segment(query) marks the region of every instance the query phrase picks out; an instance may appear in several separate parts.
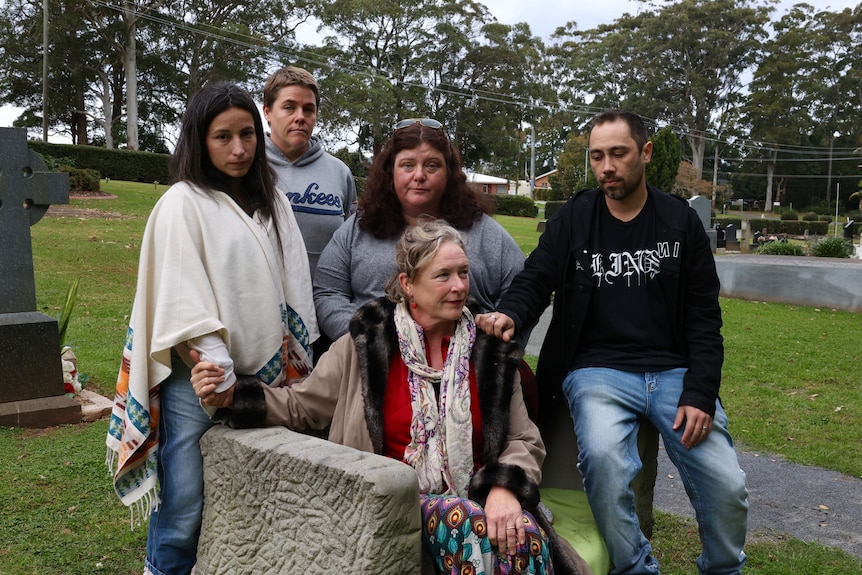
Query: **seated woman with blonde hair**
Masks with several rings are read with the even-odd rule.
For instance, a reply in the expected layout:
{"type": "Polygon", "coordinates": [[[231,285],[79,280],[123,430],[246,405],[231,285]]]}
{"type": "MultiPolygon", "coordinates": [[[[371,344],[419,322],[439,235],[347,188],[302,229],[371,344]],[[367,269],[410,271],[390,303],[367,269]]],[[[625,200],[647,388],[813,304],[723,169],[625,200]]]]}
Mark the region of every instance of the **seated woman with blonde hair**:
{"type": "Polygon", "coordinates": [[[537,427],[528,417],[516,371],[523,351],[516,345],[477,332],[471,311],[465,305],[469,291],[469,263],[460,233],[443,221],[423,221],[405,231],[396,248],[396,273],[386,286],[387,297],[366,302],[351,319],[349,333],[336,340],[306,380],[287,388],[271,388],[252,378],[243,378],[221,395],[214,392],[223,379],[220,367],[203,361],[194,367],[192,382],[203,404],[230,406],[219,413],[226,424],[236,427],[283,425],[296,430],[329,428],[329,440],[403,461],[415,469],[419,484],[425,564],[436,573],[508,574],[513,573],[590,573],[573,549],[555,535],[547,519],[537,511],[544,447],[537,427]]]}

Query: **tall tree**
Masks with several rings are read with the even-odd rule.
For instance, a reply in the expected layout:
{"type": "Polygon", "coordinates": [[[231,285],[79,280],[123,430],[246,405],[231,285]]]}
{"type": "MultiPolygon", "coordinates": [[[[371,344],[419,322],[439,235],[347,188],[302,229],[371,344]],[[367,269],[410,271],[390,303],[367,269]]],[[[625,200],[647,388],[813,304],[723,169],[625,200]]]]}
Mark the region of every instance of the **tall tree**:
{"type": "MultiPolygon", "coordinates": [[[[813,121],[807,103],[803,97],[803,85],[807,83],[803,69],[805,63],[811,56],[808,30],[813,10],[810,5],[801,4],[794,7],[774,25],[775,35],[765,44],[763,57],[759,63],[750,86],[751,93],[744,107],[745,120],[750,129],[749,137],[762,144],[751,150],[748,159],[762,159],[766,168],[765,198],[764,211],[771,211],[773,204],[773,178],[782,148],[778,142],[797,146],[804,135],[811,129],[813,121]]],[[[792,150],[788,145],[784,150],[792,150]]]]}
{"type": "Polygon", "coordinates": [[[682,157],[681,147],[678,137],[670,126],[662,129],[650,138],[653,145],[651,161],[646,165],[646,179],[647,183],[669,193],[673,191],[675,181],[682,157]]]}
{"type": "Polygon", "coordinates": [[[567,197],[576,191],[585,189],[596,183],[592,173],[585,158],[585,153],[588,148],[589,136],[583,132],[571,135],[557,161],[557,173],[549,178],[552,192],[548,199],[561,200],[567,197]]]}
{"type": "Polygon", "coordinates": [[[648,9],[635,16],[626,14],[611,24],[581,33],[572,23],[555,33],[556,44],[553,51],[557,58],[566,61],[569,74],[563,78],[570,99],[592,95],[592,105],[603,107],[617,106],[633,110],[645,116],[678,126],[686,135],[698,177],[702,174],[703,159],[708,133],[716,131],[716,122],[724,118],[727,110],[739,104],[743,97],[745,75],[755,61],[765,34],[770,8],[756,5],[753,0],[683,0],[657,9],[648,9]]]}
{"type": "MultiPolygon", "coordinates": [[[[52,22],[49,36],[48,81],[50,89],[48,104],[48,124],[66,134],[76,143],[86,144],[88,140],[87,119],[88,103],[92,97],[91,84],[94,78],[90,69],[99,56],[100,45],[85,22],[77,0],[52,0],[49,7],[52,22]]],[[[40,125],[43,107],[42,96],[42,3],[37,0],[7,0],[0,10],[0,46],[3,56],[3,65],[0,69],[0,102],[12,103],[25,109],[17,124],[27,126],[40,125]]]]}

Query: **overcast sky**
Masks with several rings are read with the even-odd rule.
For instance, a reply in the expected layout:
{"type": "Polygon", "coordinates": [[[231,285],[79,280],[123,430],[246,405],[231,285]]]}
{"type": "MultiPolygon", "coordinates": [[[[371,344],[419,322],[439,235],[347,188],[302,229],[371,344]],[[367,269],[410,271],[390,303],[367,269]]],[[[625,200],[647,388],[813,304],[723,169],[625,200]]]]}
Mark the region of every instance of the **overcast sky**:
{"type": "MultiPolygon", "coordinates": [[[[532,33],[547,40],[556,28],[572,21],[576,21],[578,29],[587,30],[604,23],[610,23],[625,13],[636,14],[646,5],[638,0],[599,0],[587,1],[559,0],[485,0],[485,4],[500,23],[509,24],[527,22],[530,26],[532,33]]],[[[806,0],[817,10],[842,10],[846,7],[854,8],[858,2],[846,0],[806,0]]],[[[9,126],[20,111],[7,105],[0,108],[0,127],[9,126]]],[[[779,0],[772,18],[776,19],[797,2],[793,0],[779,0]]],[[[308,41],[314,34],[311,24],[308,31],[300,30],[300,40],[308,41]]]]}
{"type": "MultiPolygon", "coordinates": [[[[526,21],[530,26],[532,33],[547,40],[556,28],[574,20],[579,30],[589,30],[601,24],[609,23],[626,13],[635,15],[649,5],[637,0],[598,0],[577,2],[570,0],[486,0],[484,3],[500,23],[511,24],[526,21]]],[[[855,1],[843,0],[807,0],[804,2],[811,5],[817,10],[842,10],[846,7],[852,8],[859,4],[855,1]]],[[[803,1],[781,0],[776,5],[776,10],[772,15],[772,19],[776,20],[792,6],[803,1]]]]}

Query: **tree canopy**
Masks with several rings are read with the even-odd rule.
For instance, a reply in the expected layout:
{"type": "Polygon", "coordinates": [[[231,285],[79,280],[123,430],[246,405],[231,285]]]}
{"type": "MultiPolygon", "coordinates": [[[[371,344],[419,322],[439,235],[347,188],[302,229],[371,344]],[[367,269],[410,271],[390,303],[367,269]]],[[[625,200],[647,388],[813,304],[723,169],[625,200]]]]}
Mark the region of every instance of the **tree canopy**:
{"type": "MultiPolygon", "coordinates": [[[[48,124],[76,143],[164,151],[171,149],[178,123],[190,95],[207,82],[228,78],[245,86],[260,100],[264,78],[276,67],[293,63],[311,70],[321,83],[322,102],[318,133],[334,148],[345,146],[369,159],[379,150],[397,119],[427,115],[441,121],[461,152],[467,168],[513,179],[527,179],[531,147],[535,153],[537,174],[559,168],[557,179],[563,187],[579,187],[584,178],[581,138],[592,115],[609,107],[623,107],[650,119],[652,133],[668,127],[687,145],[681,152],[699,180],[710,170],[714,186],[728,181],[733,197],[797,204],[830,203],[836,183],[855,190],[862,159],[862,8],[820,11],[800,3],[781,15],[765,0],[682,0],[645,4],[636,15],[626,14],[593,29],[580,30],[575,21],[562,25],[545,43],[524,23],[502,24],[478,0],[334,0],[324,3],[307,0],[264,0],[255,3],[221,0],[49,0],[48,124]],[[295,32],[316,22],[319,40],[300,45],[295,32]]],[[[2,0],[0,7],[0,102],[25,108],[15,124],[36,129],[42,122],[42,0],[2,0]]]]}

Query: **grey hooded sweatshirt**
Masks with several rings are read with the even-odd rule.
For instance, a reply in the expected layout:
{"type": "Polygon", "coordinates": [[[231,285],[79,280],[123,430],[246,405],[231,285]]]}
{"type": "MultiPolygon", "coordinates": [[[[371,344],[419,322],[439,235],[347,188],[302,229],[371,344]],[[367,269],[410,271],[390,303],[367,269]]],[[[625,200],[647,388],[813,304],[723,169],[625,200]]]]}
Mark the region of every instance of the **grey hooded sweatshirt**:
{"type": "Polygon", "coordinates": [[[355,185],[351,171],[342,161],[324,151],[319,141],[313,137],[309,140],[308,150],[294,162],[289,161],[267,135],[266,142],[267,157],[277,176],[276,187],[287,196],[291,204],[306,247],[312,279],[315,274],[318,258],[334,233],[355,210],[357,201],[355,185]]]}

